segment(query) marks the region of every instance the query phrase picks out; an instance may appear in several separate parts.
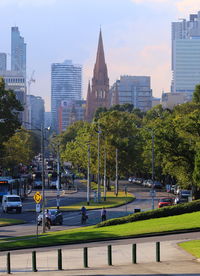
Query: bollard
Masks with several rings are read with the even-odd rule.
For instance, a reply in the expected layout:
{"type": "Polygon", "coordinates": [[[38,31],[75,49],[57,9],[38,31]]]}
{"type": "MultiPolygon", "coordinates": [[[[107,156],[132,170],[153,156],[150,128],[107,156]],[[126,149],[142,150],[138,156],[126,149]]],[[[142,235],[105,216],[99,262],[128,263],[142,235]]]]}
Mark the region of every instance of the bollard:
{"type": "Polygon", "coordinates": [[[112,266],[112,246],[110,245],[108,245],[108,265],[111,266],[112,266]]]}
{"type": "Polygon", "coordinates": [[[160,262],[160,242],[156,242],[156,262],[160,262]]]}
{"type": "Polygon", "coordinates": [[[37,272],[36,263],[36,251],[32,251],[32,270],[33,272],[37,272]]]}
{"type": "Polygon", "coordinates": [[[88,248],[86,247],[84,248],[83,249],[83,254],[84,268],[87,268],[88,266],[88,248]]]}
{"type": "Polygon", "coordinates": [[[11,274],[11,267],[10,256],[10,252],[8,252],[7,255],[7,274],[11,274]]]}
{"type": "Polygon", "coordinates": [[[58,249],[58,270],[62,270],[62,250],[60,249],[58,249]]]}
{"type": "Polygon", "coordinates": [[[136,250],[136,244],[133,244],[132,247],[132,263],[135,264],[137,263],[137,259],[136,250]]]}

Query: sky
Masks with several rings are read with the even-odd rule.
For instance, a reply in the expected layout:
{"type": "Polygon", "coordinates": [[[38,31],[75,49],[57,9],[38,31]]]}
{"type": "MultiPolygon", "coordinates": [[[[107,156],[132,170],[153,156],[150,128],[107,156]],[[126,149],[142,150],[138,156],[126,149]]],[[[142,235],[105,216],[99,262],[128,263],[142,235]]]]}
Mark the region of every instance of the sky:
{"type": "MultiPolygon", "coordinates": [[[[71,60],[76,64],[81,64],[83,67],[83,98],[86,98],[88,81],[92,78],[93,69],[96,57],[97,47],[100,25],[102,31],[105,55],[110,83],[111,86],[121,75],[147,76],[151,76],[151,86],[153,90],[153,96],[160,97],[163,90],[166,92],[170,92],[171,76],[171,22],[176,21],[182,18],[188,18],[190,13],[197,13],[200,9],[200,0],[0,0],[0,52],[10,53],[11,35],[11,26],[18,26],[21,34],[24,38],[27,45],[27,79],[30,79],[33,71],[35,82],[31,84],[30,93],[36,96],[41,96],[45,101],[45,107],[46,111],[50,111],[51,94],[51,63],[62,62],[67,59],[71,60]]],[[[8,54],[8,62],[10,65],[10,57],[8,54]]]]}

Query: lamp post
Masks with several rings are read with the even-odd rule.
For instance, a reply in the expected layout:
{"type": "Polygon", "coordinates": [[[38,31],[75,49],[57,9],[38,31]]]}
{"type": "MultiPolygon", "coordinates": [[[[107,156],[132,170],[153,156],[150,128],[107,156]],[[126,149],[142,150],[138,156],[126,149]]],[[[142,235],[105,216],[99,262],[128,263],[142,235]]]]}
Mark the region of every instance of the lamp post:
{"type": "Polygon", "coordinates": [[[155,162],[154,157],[154,132],[152,129],[152,183],[153,181],[151,193],[152,195],[152,209],[154,209],[154,198],[155,194],[154,185],[154,173],[155,175],[154,168],[154,160],[155,162]]]}
{"type": "Polygon", "coordinates": [[[104,201],[106,201],[106,185],[107,175],[106,177],[107,171],[107,166],[106,168],[107,158],[106,146],[105,144],[104,153],[104,201]]]}
{"type": "Polygon", "coordinates": [[[115,186],[115,195],[118,196],[118,150],[116,147],[116,171],[115,186]]]}
{"type": "Polygon", "coordinates": [[[90,142],[88,142],[88,160],[87,175],[87,205],[91,204],[90,203],[90,142]]]}
{"type": "Polygon", "coordinates": [[[97,186],[98,184],[97,189],[97,202],[100,202],[101,198],[100,182],[100,127],[98,122],[98,152],[97,156],[98,160],[97,159],[98,163],[98,167],[97,180],[97,186]]]}
{"type": "Polygon", "coordinates": [[[45,233],[45,177],[44,173],[45,175],[44,166],[44,127],[42,123],[41,128],[41,146],[42,162],[42,219],[43,217],[42,222],[42,232],[45,233]]]}
{"type": "Polygon", "coordinates": [[[60,188],[61,184],[60,173],[60,146],[58,143],[57,148],[58,146],[57,153],[57,186],[56,184],[57,192],[57,199],[56,197],[57,205],[57,209],[61,208],[60,207],[60,188]]]}

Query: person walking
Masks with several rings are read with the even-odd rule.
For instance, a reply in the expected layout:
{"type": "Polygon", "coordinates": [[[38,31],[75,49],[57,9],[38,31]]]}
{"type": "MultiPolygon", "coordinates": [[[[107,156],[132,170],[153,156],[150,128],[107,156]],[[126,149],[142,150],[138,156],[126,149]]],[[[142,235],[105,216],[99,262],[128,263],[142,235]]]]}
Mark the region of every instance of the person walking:
{"type": "Polygon", "coordinates": [[[106,219],[106,214],[107,212],[104,206],[101,211],[101,221],[105,221],[106,219]]]}

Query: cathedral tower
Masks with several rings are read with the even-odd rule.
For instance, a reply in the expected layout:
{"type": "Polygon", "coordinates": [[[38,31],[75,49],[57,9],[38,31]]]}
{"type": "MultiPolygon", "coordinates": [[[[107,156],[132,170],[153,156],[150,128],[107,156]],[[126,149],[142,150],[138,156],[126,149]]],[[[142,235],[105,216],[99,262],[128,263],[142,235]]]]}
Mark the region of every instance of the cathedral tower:
{"type": "Polygon", "coordinates": [[[92,84],[91,87],[89,82],[88,89],[87,97],[86,112],[86,119],[87,121],[91,121],[97,108],[101,107],[105,107],[108,108],[109,106],[109,81],[107,71],[107,66],[105,62],[105,58],[104,53],[102,35],[101,30],[100,30],[96,60],[96,61],[93,72],[92,84]]]}

